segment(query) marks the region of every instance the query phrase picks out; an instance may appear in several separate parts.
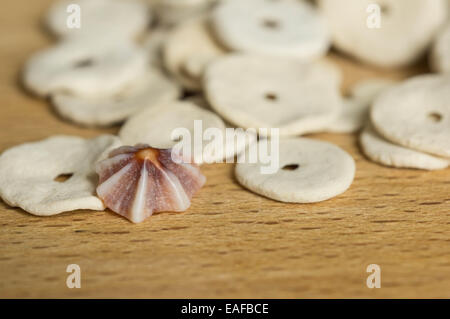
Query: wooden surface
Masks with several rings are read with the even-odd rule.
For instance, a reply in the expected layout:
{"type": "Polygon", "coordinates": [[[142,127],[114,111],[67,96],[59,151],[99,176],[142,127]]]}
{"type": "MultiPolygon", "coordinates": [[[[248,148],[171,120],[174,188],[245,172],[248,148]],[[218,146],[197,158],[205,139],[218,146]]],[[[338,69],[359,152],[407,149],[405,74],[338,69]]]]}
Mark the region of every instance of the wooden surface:
{"type": "MultiPolygon", "coordinates": [[[[427,172],[386,168],[367,161],[358,149],[356,137],[351,135],[317,135],[316,138],[334,142],[352,154],[357,162],[356,178],[350,189],[343,195],[323,203],[308,205],[282,204],[245,191],[233,178],[233,165],[214,165],[201,167],[208,179],[207,184],[193,200],[192,208],[181,214],[158,214],[142,224],[135,225],[109,212],[76,211],[46,218],[33,216],[0,202],[0,297],[242,297],[298,298],[313,297],[450,297],[450,170],[427,172]],[[366,267],[370,264],[379,264],[382,272],[382,289],[366,288],[366,267]],[[67,264],[79,264],[82,272],[82,289],[67,289],[67,264]]],[[[20,143],[36,140],[60,133],[92,137],[104,132],[116,132],[117,128],[102,130],[83,129],[60,120],[52,111],[47,102],[28,95],[20,88],[18,79],[22,64],[33,51],[48,46],[51,40],[40,28],[39,20],[50,1],[11,1],[1,4],[0,17],[0,151],[20,143]]],[[[376,70],[362,68],[341,58],[335,58],[344,71],[346,86],[360,79],[380,75],[376,70]]],[[[382,75],[398,78],[423,70],[417,69],[382,75]]]]}

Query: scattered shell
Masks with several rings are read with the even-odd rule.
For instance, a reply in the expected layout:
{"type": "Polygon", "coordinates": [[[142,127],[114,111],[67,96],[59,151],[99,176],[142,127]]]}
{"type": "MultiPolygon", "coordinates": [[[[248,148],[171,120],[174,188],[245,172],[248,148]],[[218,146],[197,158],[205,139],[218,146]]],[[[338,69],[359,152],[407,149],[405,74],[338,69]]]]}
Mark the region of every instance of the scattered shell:
{"type": "Polygon", "coordinates": [[[244,150],[246,146],[253,142],[257,137],[249,134],[234,132],[238,135],[236,148],[228,146],[233,146],[230,140],[223,140],[218,137],[207,139],[202,138],[205,132],[213,130],[221,133],[223,137],[226,137],[226,128],[225,124],[221,118],[211,111],[200,106],[194,102],[184,101],[175,101],[166,104],[162,104],[156,107],[147,108],[131,116],[121,128],[119,136],[125,145],[133,145],[139,143],[145,143],[160,148],[171,148],[180,143],[184,144],[184,147],[189,147],[195,163],[200,164],[221,161],[225,158],[230,158],[244,150]],[[196,148],[195,143],[196,129],[196,123],[200,124],[198,127],[197,135],[200,132],[202,140],[196,148]],[[190,136],[186,136],[179,131],[180,128],[184,128],[188,131],[190,136]]]}
{"type": "Polygon", "coordinates": [[[44,96],[57,92],[68,92],[75,95],[87,97],[111,95],[118,93],[131,81],[145,72],[148,62],[145,51],[131,41],[125,40],[120,40],[113,43],[94,37],[63,40],[54,46],[34,54],[27,63],[24,72],[24,83],[27,88],[36,94],[44,96]]]}
{"type": "MultiPolygon", "coordinates": [[[[246,149],[258,141],[257,132],[252,132],[252,130],[245,130],[241,128],[237,128],[230,124],[224,121],[225,126],[226,126],[223,145],[224,147],[222,152],[223,154],[222,158],[213,155],[209,158],[213,162],[219,162],[223,159],[228,163],[234,162],[234,157],[239,155],[243,153],[246,149]]],[[[212,112],[212,108],[203,96],[204,95],[194,95],[185,99],[186,102],[189,102],[194,104],[200,108],[212,112]]]]}
{"type": "Polygon", "coordinates": [[[65,118],[82,125],[89,126],[106,126],[121,122],[136,113],[143,109],[176,100],[181,94],[181,88],[175,83],[167,78],[161,71],[151,68],[146,73],[129,83],[120,93],[112,95],[96,97],[82,97],[65,92],[58,92],[51,95],[52,102],[57,112],[65,118]]]}
{"type": "Polygon", "coordinates": [[[124,146],[112,151],[108,158],[98,163],[96,169],[100,177],[97,193],[107,207],[135,223],[141,222],[155,212],[168,211],[180,212],[187,210],[190,206],[192,196],[204,185],[206,179],[195,164],[188,164],[169,149],[157,149],[145,144],[139,144],[135,146],[124,146]]]}
{"type": "Polygon", "coordinates": [[[420,75],[407,80],[393,87],[377,97],[371,109],[371,120],[377,132],[387,140],[408,148],[442,157],[450,158],[450,103],[450,74],[434,75],[420,75]]]}
{"type": "Polygon", "coordinates": [[[343,1],[329,0],[318,0],[318,5],[327,20],[332,34],[333,43],[336,48],[358,59],[363,62],[386,68],[405,66],[414,62],[422,56],[428,48],[436,33],[445,21],[447,16],[447,0],[441,0],[426,1],[420,0],[385,0],[381,1],[365,0],[347,0],[343,1]],[[371,18],[375,17],[377,8],[381,10],[380,25],[370,25],[371,22],[378,22],[371,18]]]}
{"type": "MultiPolygon", "coordinates": [[[[330,199],[343,193],[349,188],[353,181],[355,173],[355,162],[352,156],[339,147],[330,143],[307,138],[280,139],[279,145],[278,160],[274,153],[271,154],[272,159],[271,163],[260,161],[256,163],[237,163],[235,170],[235,176],[240,184],[251,191],[261,195],[281,202],[304,203],[314,203],[330,199]],[[271,166],[277,170],[273,173],[264,173],[263,169],[271,166]]],[[[254,147],[259,147],[265,142],[260,140],[254,147]]]]}
{"type": "Polygon", "coordinates": [[[326,23],[315,8],[306,1],[233,0],[221,1],[212,12],[211,22],[218,39],[223,45],[234,51],[299,58],[308,61],[327,54],[330,44],[329,30],[326,23]]]}
{"type": "Polygon", "coordinates": [[[19,207],[33,215],[48,216],[79,209],[104,210],[105,206],[95,194],[97,182],[95,171],[95,163],[107,154],[103,154],[122,145],[117,137],[110,135],[105,135],[88,140],[79,137],[69,136],[54,136],[41,141],[19,145],[5,151],[0,157],[0,195],[7,204],[14,207],[19,207]]]}
{"type": "Polygon", "coordinates": [[[207,66],[203,79],[206,98],[213,109],[225,119],[236,126],[246,128],[279,128],[280,136],[293,136],[323,131],[326,126],[334,121],[342,109],[342,100],[339,89],[341,79],[339,71],[330,63],[323,61],[311,63],[306,63],[293,58],[271,57],[252,54],[230,54],[216,60],[207,66]]]}

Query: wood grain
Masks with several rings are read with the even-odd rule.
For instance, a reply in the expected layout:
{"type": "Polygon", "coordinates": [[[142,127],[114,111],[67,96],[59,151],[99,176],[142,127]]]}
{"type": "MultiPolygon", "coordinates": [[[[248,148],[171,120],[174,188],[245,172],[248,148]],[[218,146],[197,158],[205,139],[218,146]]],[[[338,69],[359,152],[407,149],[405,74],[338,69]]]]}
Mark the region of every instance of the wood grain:
{"type": "MultiPolygon", "coordinates": [[[[159,214],[136,226],[110,212],[77,211],[46,218],[32,216],[0,202],[0,297],[225,297],[279,298],[388,297],[450,297],[450,170],[427,172],[386,168],[367,161],[358,149],[356,136],[321,134],[312,137],[335,143],[351,153],[357,162],[357,174],[353,185],[345,194],[323,203],[307,205],[282,204],[245,191],[233,179],[233,165],[214,165],[201,167],[209,180],[187,212],[179,214],[159,214]],[[382,289],[366,288],[366,266],[373,263],[380,265],[382,270],[382,289]],[[66,266],[73,263],[80,265],[82,272],[82,289],[66,288],[66,266]]],[[[28,95],[19,85],[18,78],[22,66],[31,53],[50,44],[51,40],[40,27],[40,19],[50,1],[18,1],[3,3],[0,13],[0,151],[23,142],[42,139],[54,134],[70,134],[90,137],[106,132],[116,132],[117,128],[102,130],[84,129],[63,121],[52,111],[47,102],[28,95]]],[[[377,76],[400,78],[427,70],[422,67],[389,72],[366,68],[334,54],[333,58],[344,70],[346,87],[361,79],[377,76]]]]}

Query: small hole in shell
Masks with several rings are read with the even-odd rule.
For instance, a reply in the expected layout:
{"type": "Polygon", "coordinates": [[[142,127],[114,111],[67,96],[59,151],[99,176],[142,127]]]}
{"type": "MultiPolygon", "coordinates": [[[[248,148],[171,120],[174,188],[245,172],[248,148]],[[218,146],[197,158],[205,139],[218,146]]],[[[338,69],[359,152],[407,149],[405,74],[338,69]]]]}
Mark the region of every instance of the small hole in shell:
{"type": "Polygon", "coordinates": [[[349,99],[354,98],[353,92],[352,92],[348,90],[344,91],[342,95],[344,96],[342,97],[349,99]]]}
{"type": "Polygon", "coordinates": [[[178,136],[176,137],[175,137],[171,140],[174,142],[181,142],[183,140],[183,136],[178,136]]]}
{"type": "Polygon", "coordinates": [[[263,20],[263,26],[267,28],[267,29],[271,29],[274,30],[279,28],[280,26],[278,21],[274,19],[268,18],[267,18],[263,20]]]}
{"type": "Polygon", "coordinates": [[[290,164],[283,166],[282,169],[288,171],[292,171],[297,170],[300,166],[297,164],[290,164]]]}
{"type": "Polygon", "coordinates": [[[382,15],[388,15],[390,12],[391,11],[389,6],[386,4],[381,4],[379,5],[380,7],[380,11],[382,15]]]}
{"type": "Polygon", "coordinates": [[[440,114],[435,112],[428,114],[429,119],[435,123],[438,123],[442,121],[443,116],[440,114]]]}
{"type": "Polygon", "coordinates": [[[88,58],[86,59],[80,60],[75,63],[74,66],[76,68],[83,68],[92,66],[94,63],[94,61],[92,59],[88,58]]]}
{"type": "Polygon", "coordinates": [[[73,176],[73,173],[63,173],[65,174],[61,174],[54,178],[54,181],[61,183],[64,183],[65,182],[73,176]]]}
{"type": "Polygon", "coordinates": [[[278,96],[274,93],[267,93],[265,96],[266,99],[270,101],[274,101],[278,100],[278,96]]]}

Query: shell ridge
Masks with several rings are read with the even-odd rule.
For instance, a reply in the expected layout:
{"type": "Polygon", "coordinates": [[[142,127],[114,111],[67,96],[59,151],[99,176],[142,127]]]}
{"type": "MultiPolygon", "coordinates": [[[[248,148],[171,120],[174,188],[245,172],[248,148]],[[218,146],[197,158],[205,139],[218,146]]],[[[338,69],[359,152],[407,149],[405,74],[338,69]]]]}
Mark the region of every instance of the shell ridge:
{"type": "MultiPolygon", "coordinates": [[[[131,210],[131,214],[130,219],[134,222],[140,222],[143,218],[139,216],[139,212],[145,210],[146,196],[146,192],[148,181],[148,173],[146,168],[146,164],[147,160],[145,160],[142,166],[139,180],[133,203],[131,210]]],[[[150,214],[153,213],[151,209],[150,214]]]]}
{"type": "Polygon", "coordinates": [[[172,189],[177,202],[177,208],[180,209],[185,209],[189,207],[189,199],[184,189],[178,179],[172,172],[168,170],[167,172],[163,170],[161,170],[161,171],[166,178],[169,184],[169,185],[172,189]]]}
{"type": "Polygon", "coordinates": [[[186,164],[177,164],[178,166],[176,167],[177,171],[173,173],[178,176],[181,183],[189,198],[191,198],[197,189],[201,188],[205,184],[206,179],[200,172],[199,168],[194,166],[190,166],[186,164]]]}
{"type": "Polygon", "coordinates": [[[120,179],[123,176],[131,169],[132,165],[133,164],[129,163],[126,165],[117,172],[112,175],[97,187],[97,193],[106,193],[111,190],[114,186],[120,179]]]}
{"type": "Polygon", "coordinates": [[[130,154],[120,154],[113,157],[109,158],[108,158],[96,164],[96,171],[97,173],[101,171],[107,172],[106,173],[106,179],[110,177],[119,171],[123,166],[127,164],[131,161],[132,157],[130,154]]]}

